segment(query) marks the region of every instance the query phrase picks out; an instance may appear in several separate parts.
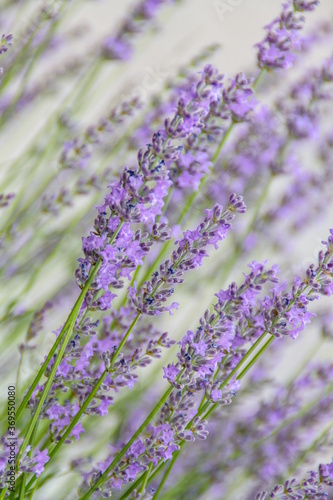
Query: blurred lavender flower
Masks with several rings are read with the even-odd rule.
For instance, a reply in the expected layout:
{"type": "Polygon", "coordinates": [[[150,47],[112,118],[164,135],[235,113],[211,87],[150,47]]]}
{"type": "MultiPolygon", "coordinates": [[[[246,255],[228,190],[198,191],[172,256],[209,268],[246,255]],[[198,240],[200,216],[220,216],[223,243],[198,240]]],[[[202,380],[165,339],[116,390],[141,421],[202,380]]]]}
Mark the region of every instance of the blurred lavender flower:
{"type": "Polygon", "coordinates": [[[293,52],[300,49],[302,44],[302,39],[299,32],[303,28],[304,18],[297,15],[294,11],[311,11],[320,2],[314,1],[309,1],[288,0],[283,6],[282,14],[265,27],[267,33],[263,41],[257,44],[258,49],[258,64],[260,68],[271,70],[290,68],[294,62],[295,56],[293,52]]]}
{"type": "Polygon", "coordinates": [[[255,500],[267,500],[271,498],[279,499],[283,500],[288,499],[303,499],[307,498],[316,499],[324,499],[329,498],[326,487],[333,487],[333,462],[329,464],[320,464],[317,471],[312,471],[308,472],[308,476],[304,479],[300,481],[296,479],[287,480],[283,485],[276,485],[269,493],[265,492],[260,492],[256,495],[255,500]]]}
{"type": "Polygon", "coordinates": [[[5,35],[7,34],[2,34],[0,41],[0,55],[3,53],[7,52],[9,47],[12,45],[13,41],[13,35],[11,34],[5,35]]]}

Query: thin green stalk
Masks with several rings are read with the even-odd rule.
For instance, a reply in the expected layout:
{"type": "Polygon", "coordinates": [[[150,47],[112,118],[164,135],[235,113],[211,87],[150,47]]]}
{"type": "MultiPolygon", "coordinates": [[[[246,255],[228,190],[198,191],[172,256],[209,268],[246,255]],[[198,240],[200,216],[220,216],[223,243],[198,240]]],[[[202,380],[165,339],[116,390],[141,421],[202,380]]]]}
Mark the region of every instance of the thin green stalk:
{"type": "Polygon", "coordinates": [[[16,381],[16,385],[15,385],[17,393],[19,389],[20,376],[23,360],[24,351],[20,349],[20,358],[17,370],[16,381]]]}
{"type": "MultiPolygon", "coordinates": [[[[80,294],[57,339],[53,345],[45,361],[41,367],[30,388],[23,400],[17,411],[16,416],[18,418],[28,402],[37,385],[42,377],[60,343],[64,340],[65,335],[69,338],[70,334],[70,329],[73,324],[73,317],[74,319],[74,324],[82,304],[85,296],[92,282],[98,271],[101,264],[101,260],[100,262],[96,264],[93,270],[80,294]],[[69,334],[65,334],[69,331],[69,334]]],[[[53,366],[58,366],[61,360],[59,360],[59,355],[58,358],[55,362],[53,366]]]]}
{"type": "Polygon", "coordinates": [[[322,346],[323,342],[322,338],[321,341],[315,347],[310,350],[310,354],[303,362],[297,371],[297,372],[288,382],[286,387],[289,388],[294,381],[296,379],[301,375],[307,366],[313,359],[316,355],[322,346]]]}
{"type": "Polygon", "coordinates": [[[140,426],[127,443],[117,455],[112,462],[101,476],[91,487],[87,493],[80,498],[80,500],[87,500],[92,494],[106,479],[108,475],[112,470],[119,462],[134,442],[140,435],[155,416],[157,414],[173,391],[174,387],[170,386],[142,424],[140,426]]]}
{"type": "Polygon", "coordinates": [[[153,467],[153,463],[151,462],[147,470],[144,475],[144,477],[140,491],[140,498],[142,498],[144,493],[145,493],[146,486],[150,475],[153,467]]]}
{"type": "Polygon", "coordinates": [[[269,347],[276,339],[276,337],[275,336],[271,336],[256,354],[237,377],[237,380],[241,380],[253,366],[256,362],[269,347]]]}
{"type": "Polygon", "coordinates": [[[119,345],[112,358],[111,361],[110,367],[104,371],[96,384],[93,388],[90,394],[82,406],[79,411],[75,416],[66,430],[59,441],[50,453],[49,455],[50,459],[49,463],[53,457],[67,438],[95,396],[98,390],[104,381],[107,375],[111,369],[114,364],[133,329],[137,323],[142,313],[138,313],[131,324],[119,345]]]}
{"type": "Polygon", "coordinates": [[[152,500],[156,500],[162,491],[163,487],[169,476],[180,454],[181,450],[181,449],[174,453],[173,457],[165,473],[164,474],[162,479],[154,495],[152,500]]]}
{"type": "MultiPolygon", "coordinates": [[[[25,473],[23,473],[21,477],[21,483],[19,496],[19,500],[23,500],[25,499],[26,487],[26,478],[27,474],[25,473]]],[[[34,428],[30,441],[30,444],[32,447],[37,433],[39,421],[38,423],[38,420],[34,428]]],[[[28,454],[29,457],[31,457],[32,453],[32,449],[31,449],[28,454]]]]}
{"type": "MultiPolygon", "coordinates": [[[[79,296],[58,337],[51,349],[46,359],[34,380],[29,390],[17,411],[16,415],[17,419],[26,405],[50,362],[57,348],[65,335],[68,328],[71,329],[71,322],[74,325],[87,291],[89,290],[90,286],[98,272],[102,263],[100,258],[91,272],[87,281],[79,296]]],[[[110,239],[110,245],[115,240],[121,229],[124,223],[122,221],[110,239]]],[[[59,354],[53,366],[60,363],[59,354]]],[[[66,335],[69,337],[70,333],[66,335]]],[[[51,375],[49,377],[50,380],[51,375]]]]}
{"type": "MultiPolygon", "coordinates": [[[[56,372],[61,361],[74,327],[76,319],[85,296],[85,295],[80,295],[81,299],[78,303],[80,307],[76,308],[76,314],[72,314],[72,319],[66,332],[64,336],[57,356],[52,367],[50,374],[45,385],[37,406],[32,418],[26,434],[17,456],[17,470],[19,465],[22,455],[27,446],[31,436],[34,428],[36,424],[45,401],[51,389],[56,372]]],[[[88,289],[84,291],[86,292],[88,289]]]]}
{"type": "Polygon", "coordinates": [[[0,493],[0,500],[4,500],[5,497],[8,489],[8,485],[6,485],[2,490],[0,493]]]}

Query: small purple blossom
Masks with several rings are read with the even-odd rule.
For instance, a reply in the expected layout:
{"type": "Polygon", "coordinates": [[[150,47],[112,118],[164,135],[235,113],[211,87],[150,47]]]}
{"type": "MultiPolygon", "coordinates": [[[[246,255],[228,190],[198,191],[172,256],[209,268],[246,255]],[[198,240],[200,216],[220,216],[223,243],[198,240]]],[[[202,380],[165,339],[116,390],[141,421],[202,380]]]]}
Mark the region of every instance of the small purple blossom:
{"type": "Polygon", "coordinates": [[[0,41],[0,55],[3,53],[7,52],[9,47],[12,45],[13,41],[13,35],[11,34],[5,35],[7,34],[2,34],[0,41]]]}

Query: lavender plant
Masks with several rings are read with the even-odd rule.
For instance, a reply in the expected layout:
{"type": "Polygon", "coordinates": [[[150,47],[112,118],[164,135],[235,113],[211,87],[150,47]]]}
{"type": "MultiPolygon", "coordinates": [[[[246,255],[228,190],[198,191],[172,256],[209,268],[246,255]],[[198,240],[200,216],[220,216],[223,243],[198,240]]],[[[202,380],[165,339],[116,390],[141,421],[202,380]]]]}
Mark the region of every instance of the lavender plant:
{"type": "MultiPolygon", "coordinates": [[[[7,0],[0,17],[4,26],[0,44],[1,69],[0,84],[0,137],[5,150],[18,125],[45,105],[45,119],[42,129],[35,121],[18,151],[12,147],[2,163],[0,182],[1,234],[1,290],[0,321],[3,329],[1,375],[8,384],[8,398],[1,417],[0,500],[46,499],[83,500],[114,497],[120,499],[284,499],[331,498],[333,494],[332,429],[333,388],[332,349],[333,231],[331,222],[332,98],[333,67],[331,54],[322,54],[331,41],[332,29],[324,23],[313,24],[311,30],[304,29],[305,15],[321,7],[318,0],[289,0],[282,4],[280,13],[266,26],[263,40],[253,46],[256,63],[235,74],[224,75],[208,59],[216,55],[217,45],[193,54],[191,61],[170,73],[147,99],[124,95],[117,82],[140,57],[139,34],[151,43],[162,43],[156,24],[162,6],[176,20],[187,2],[144,0],[136,2],[120,25],[90,44],[89,31],[74,22],[74,12],[99,12],[103,4],[44,0],[40,7],[7,0]],[[27,27],[18,26],[18,14],[26,7],[32,20],[27,27]],[[86,43],[78,57],[74,47],[83,35],[86,43]],[[57,107],[49,111],[49,91],[57,107]],[[101,84],[107,85],[107,92],[95,92],[101,84]]],[[[226,4],[211,2],[220,15],[226,4]]]]}

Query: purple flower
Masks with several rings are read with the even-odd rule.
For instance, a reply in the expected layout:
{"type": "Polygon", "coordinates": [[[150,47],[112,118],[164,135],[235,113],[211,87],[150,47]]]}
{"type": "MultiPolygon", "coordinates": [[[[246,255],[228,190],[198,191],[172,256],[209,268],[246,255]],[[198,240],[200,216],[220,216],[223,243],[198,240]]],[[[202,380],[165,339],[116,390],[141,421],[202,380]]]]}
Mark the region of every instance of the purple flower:
{"type": "Polygon", "coordinates": [[[179,373],[180,370],[176,368],[176,366],[172,363],[173,364],[169,364],[167,367],[163,367],[164,373],[163,379],[164,378],[166,378],[169,382],[173,383],[175,382],[175,378],[179,373]]]}
{"type": "Polygon", "coordinates": [[[314,10],[317,5],[319,5],[319,0],[293,0],[293,4],[296,11],[302,11],[300,12],[306,11],[310,11],[314,10]]]}
{"type": "Polygon", "coordinates": [[[205,210],[205,220],[194,230],[188,230],[183,233],[183,238],[176,242],[177,246],[170,258],[160,265],[159,270],[154,272],[151,280],[143,283],[139,290],[133,287],[129,288],[129,295],[133,304],[141,314],[154,315],[160,314],[165,311],[170,311],[177,307],[177,303],[172,303],[170,307],[163,304],[174,294],[174,286],[184,282],[183,275],[187,272],[201,266],[203,259],[208,256],[206,249],[207,245],[213,245],[217,250],[219,241],[224,239],[237,212],[242,213],[245,211],[245,205],[242,198],[234,194],[229,197],[229,203],[227,208],[224,212],[222,206],[217,205],[211,210],[205,210]]]}
{"type": "Polygon", "coordinates": [[[102,53],[105,58],[112,60],[121,60],[125,61],[130,59],[133,53],[133,48],[128,41],[117,38],[111,37],[107,37],[104,41],[102,49],[102,53]]]}
{"type": "Polygon", "coordinates": [[[31,468],[31,472],[36,473],[34,474],[38,477],[44,470],[44,466],[49,460],[48,452],[46,448],[45,450],[41,451],[35,450],[35,453],[33,459],[32,457],[33,467],[31,468]]]}
{"type": "Polygon", "coordinates": [[[303,25],[304,19],[296,15],[293,10],[293,4],[296,10],[312,10],[319,2],[298,2],[296,1],[292,4],[290,0],[283,5],[283,10],[279,17],[273,20],[270,24],[265,27],[267,33],[263,41],[257,44],[258,50],[258,64],[260,68],[271,69],[287,69],[292,66],[295,58],[294,51],[301,48],[302,41],[299,33],[303,25]]]}
{"type": "Polygon", "coordinates": [[[11,46],[13,42],[13,35],[11,34],[5,35],[7,34],[2,34],[0,41],[0,55],[8,51],[9,46],[11,46]]]}

